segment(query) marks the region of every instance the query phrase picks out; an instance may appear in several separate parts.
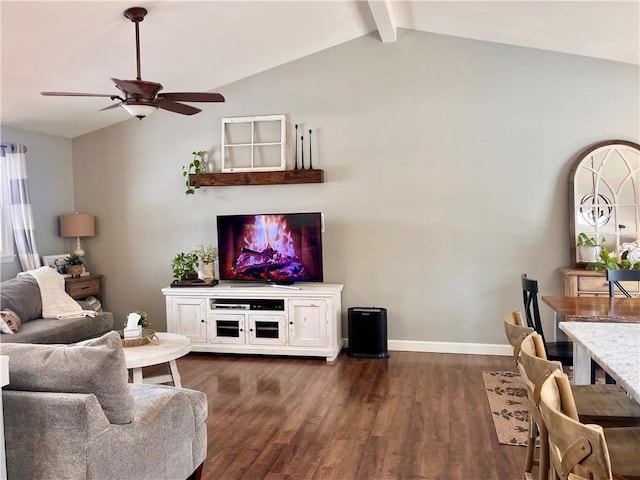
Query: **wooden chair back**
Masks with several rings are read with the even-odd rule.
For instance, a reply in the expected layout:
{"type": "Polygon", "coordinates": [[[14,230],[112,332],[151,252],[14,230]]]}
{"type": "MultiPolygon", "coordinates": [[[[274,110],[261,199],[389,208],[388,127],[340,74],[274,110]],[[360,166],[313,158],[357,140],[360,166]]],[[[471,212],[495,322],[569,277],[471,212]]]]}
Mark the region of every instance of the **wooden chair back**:
{"type": "Polygon", "coordinates": [[[520,354],[517,360],[518,368],[525,385],[527,393],[527,405],[530,413],[529,436],[525,461],[525,478],[532,478],[532,466],[537,463],[534,459],[536,448],[536,441],[539,445],[538,454],[538,479],[546,480],[549,469],[549,459],[547,435],[547,430],[538,407],[539,399],[539,394],[536,390],[536,385],[540,378],[548,376],[553,369],[561,369],[561,363],[547,360],[542,337],[533,331],[520,342],[520,354]]]}
{"type": "Polygon", "coordinates": [[[535,280],[527,278],[527,274],[522,274],[521,279],[523,295],[524,311],[526,319],[527,325],[535,330],[543,338],[543,342],[546,344],[542,327],[542,324],[540,316],[538,300],[538,282],[535,280]]]}
{"type": "Polygon", "coordinates": [[[524,321],[521,312],[515,308],[514,310],[506,314],[503,320],[505,333],[508,340],[513,349],[514,358],[517,363],[520,348],[520,344],[529,334],[533,332],[533,329],[524,325],[524,321]]]}
{"type": "Polygon", "coordinates": [[[626,297],[633,297],[624,287],[620,282],[625,281],[640,281],[640,270],[606,270],[606,277],[609,284],[609,296],[614,298],[616,286],[626,297]]]}
{"type": "MultiPolygon", "coordinates": [[[[562,366],[561,362],[548,360],[546,357],[544,346],[541,335],[534,332],[527,336],[520,344],[520,357],[518,363],[520,372],[528,386],[533,391],[540,378],[548,372],[553,371],[558,369],[562,370],[562,366]]],[[[536,405],[539,400],[535,399],[536,405]]]]}
{"type": "Polygon", "coordinates": [[[551,466],[556,475],[562,480],[568,480],[570,473],[579,478],[606,480],[612,480],[611,463],[602,427],[595,425],[585,425],[579,422],[575,404],[568,377],[559,370],[554,370],[536,386],[540,396],[539,408],[542,418],[547,428],[551,466]]]}

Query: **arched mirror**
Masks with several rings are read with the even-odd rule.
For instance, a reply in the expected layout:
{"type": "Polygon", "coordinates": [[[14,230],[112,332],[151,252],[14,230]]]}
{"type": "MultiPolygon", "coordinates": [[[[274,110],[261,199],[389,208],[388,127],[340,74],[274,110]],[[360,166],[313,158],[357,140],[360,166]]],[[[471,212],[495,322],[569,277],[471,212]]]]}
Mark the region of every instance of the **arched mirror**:
{"type": "Polygon", "coordinates": [[[578,236],[582,233],[600,243],[604,239],[603,247],[610,251],[614,251],[620,256],[626,251],[638,246],[640,242],[640,145],[632,142],[620,140],[613,140],[592,145],[579,154],[569,176],[570,205],[572,209],[570,223],[571,258],[574,266],[584,263],[578,254],[577,244],[578,236]]]}

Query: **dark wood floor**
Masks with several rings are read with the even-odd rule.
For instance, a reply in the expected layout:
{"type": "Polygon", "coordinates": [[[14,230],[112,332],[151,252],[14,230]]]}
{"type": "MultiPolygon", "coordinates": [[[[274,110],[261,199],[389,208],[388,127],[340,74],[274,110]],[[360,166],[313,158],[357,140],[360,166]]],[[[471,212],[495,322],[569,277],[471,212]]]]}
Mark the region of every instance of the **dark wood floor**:
{"type": "Polygon", "coordinates": [[[334,364],[327,364],[324,360],[274,357],[225,356],[206,354],[191,354],[177,361],[183,386],[203,391],[208,395],[208,453],[202,480],[267,479],[388,479],[505,480],[522,478],[525,447],[499,445],[497,441],[482,380],[481,371],[513,369],[512,357],[391,352],[390,359],[354,359],[342,354],[334,364]]]}

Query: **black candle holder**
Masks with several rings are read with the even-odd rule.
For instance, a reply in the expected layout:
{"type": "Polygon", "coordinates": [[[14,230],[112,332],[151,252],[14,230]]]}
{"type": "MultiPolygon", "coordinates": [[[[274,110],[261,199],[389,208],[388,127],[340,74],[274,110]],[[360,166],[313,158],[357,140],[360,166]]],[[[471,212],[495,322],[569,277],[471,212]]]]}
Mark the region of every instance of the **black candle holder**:
{"type": "Polygon", "coordinates": [[[298,143],[297,138],[298,124],[295,124],[295,133],[294,137],[295,145],[295,155],[294,162],[295,160],[294,170],[298,170],[298,151],[297,147],[298,143]]]}
{"type": "Polygon", "coordinates": [[[313,170],[312,161],[312,141],[311,143],[312,135],[312,131],[313,130],[309,129],[309,169],[312,170],[313,170]]]}

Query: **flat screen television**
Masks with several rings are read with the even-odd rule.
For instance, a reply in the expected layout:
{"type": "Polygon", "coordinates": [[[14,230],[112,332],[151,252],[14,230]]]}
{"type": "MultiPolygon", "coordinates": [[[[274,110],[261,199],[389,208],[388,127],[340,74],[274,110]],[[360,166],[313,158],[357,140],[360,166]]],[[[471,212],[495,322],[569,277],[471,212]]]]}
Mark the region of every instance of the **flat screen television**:
{"type": "Polygon", "coordinates": [[[322,233],[322,213],[285,213],[283,214],[225,215],[217,216],[220,280],[259,281],[277,284],[290,284],[294,282],[323,282],[322,233]]]}

